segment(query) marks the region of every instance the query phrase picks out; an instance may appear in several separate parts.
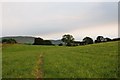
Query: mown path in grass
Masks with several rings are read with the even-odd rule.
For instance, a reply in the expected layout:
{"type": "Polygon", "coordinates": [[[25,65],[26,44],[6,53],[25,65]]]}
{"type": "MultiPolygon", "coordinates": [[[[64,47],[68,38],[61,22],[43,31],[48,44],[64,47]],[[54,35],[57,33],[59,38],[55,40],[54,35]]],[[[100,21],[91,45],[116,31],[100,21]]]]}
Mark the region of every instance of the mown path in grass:
{"type": "Polygon", "coordinates": [[[118,57],[118,42],[107,42],[109,43],[104,43],[88,45],[84,46],[71,47],[59,46],[42,46],[26,45],[22,45],[18,44],[10,46],[4,47],[3,50],[3,59],[3,78],[41,78],[39,77],[46,78],[115,78],[117,77],[118,57]]]}
{"type": "Polygon", "coordinates": [[[43,63],[43,54],[40,54],[38,58],[38,62],[37,60],[35,68],[33,71],[33,75],[34,73],[35,78],[40,79],[38,78],[43,78],[43,71],[42,67],[43,63]]]}
{"type": "Polygon", "coordinates": [[[8,47],[8,46],[3,48],[2,51],[3,49],[2,58],[2,77],[5,78],[36,78],[35,73],[35,67],[39,65],[39,64],[36,63],[40,60],[39,58],[39,54],[40,56],[43,52],[41,51],[45,49],[44,48],[37,46],[28,45],[24,45],[16,44],[17,45],[12,45],[8,47]]]}

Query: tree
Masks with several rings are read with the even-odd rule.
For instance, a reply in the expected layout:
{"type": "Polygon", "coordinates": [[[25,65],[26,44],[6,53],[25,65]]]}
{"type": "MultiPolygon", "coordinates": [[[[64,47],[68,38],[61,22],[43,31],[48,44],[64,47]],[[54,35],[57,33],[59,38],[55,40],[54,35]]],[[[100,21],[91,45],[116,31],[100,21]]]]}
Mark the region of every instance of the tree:
{"type": "Polygon", "coordinates": [[[49,40],[44,40],[43,43],[43,45],[52,45],[52,42],[49,40]]]}
{"type": "Polygon", "coordinates": [[[111,40],[113,41],[120,41],[120,38],[115,38],[113,39],[111,40]]]}
{"type": "Polygon", "coordinates": [[[74,40],[73,36],[68,34],[66,35],[67,34],[63,35],[62,39],[60,39],[64,42],[66,42],[64,43],[68,46],[71,46],[74,40]]]}
{"type": "Polygon", "coordinates": [[[105,37],[106,41],[111,41],[111,39],[110,38],[106,38],[105,37]]]}
{"type": "Polygon", "coordinates": [[[59,46],[63,46],[62,42],[61,44],[60,42],[59,46]]]}
{"type": "Polygon", "coordinates": [[[18,42],[16,40],[11,38],[12,39],[2,39],[2,43],[13,44],[18,42]]]}
{"type": "Polygon", "coordinates": [[[43,39],[41,38],[35,38],[34,41],[34,45],[39,45],[43,44],[43,39]]]}
{"type": "Polygon", "coordinates": [[[35,38],[33,45],[52,45],[52,42],[49,40],[44,40],[41,38],[35,38]]]}
{"type": "Polygon", "coordinates": [[[83,42],[85,42],[87,44],[93,44],[93,39],[89,37],[85,37],[83,40],[83,42]]]}
{"type": "Polygon", "coordinates": [[[98,36],[96,40],[96,43],[104,42],[105,40],[103,36],[98,36]]]}

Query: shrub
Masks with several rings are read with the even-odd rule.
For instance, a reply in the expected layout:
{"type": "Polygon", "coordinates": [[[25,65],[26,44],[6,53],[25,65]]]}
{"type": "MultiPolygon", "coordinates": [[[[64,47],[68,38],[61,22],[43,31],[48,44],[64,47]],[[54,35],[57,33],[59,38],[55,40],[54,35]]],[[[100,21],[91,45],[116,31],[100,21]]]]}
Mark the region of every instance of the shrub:
{"type": "Polygon", "coordinates": [[[93,39],[89,37],[85,37],[83,40],[83,42],[85,42],[87,44],[93,44],[93,39]]]}
{"type": "Polygon", "coordinates": [[[16,40],[11,38],[12,39],[2,39],[2,43],[13,44],[18,42],[16,40]]]}
{"type": "Polygon", "coordinates": [[[62,42],[61,44],[60,42],[59,46],[63,46],[62,42]]]}

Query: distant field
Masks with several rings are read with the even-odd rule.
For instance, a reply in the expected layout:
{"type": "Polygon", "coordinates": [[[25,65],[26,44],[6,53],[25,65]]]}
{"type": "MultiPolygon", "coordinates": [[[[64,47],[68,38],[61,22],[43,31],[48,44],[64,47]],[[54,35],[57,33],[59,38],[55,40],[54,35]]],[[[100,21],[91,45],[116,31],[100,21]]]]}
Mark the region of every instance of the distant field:
{"type": "Polygon", "coordinates": [[[2,58],[3,62],[2,66],[2,74],[3,78],[117,78],[118,64],[117,62],[118,60],[118,42],[108,42],[106,43],[102,43],[89,45],[83,46],[70,47],[62,46],[44,46],[24,45],[20,44],[10,45],[3,45],[2,52],[2,58]]]}

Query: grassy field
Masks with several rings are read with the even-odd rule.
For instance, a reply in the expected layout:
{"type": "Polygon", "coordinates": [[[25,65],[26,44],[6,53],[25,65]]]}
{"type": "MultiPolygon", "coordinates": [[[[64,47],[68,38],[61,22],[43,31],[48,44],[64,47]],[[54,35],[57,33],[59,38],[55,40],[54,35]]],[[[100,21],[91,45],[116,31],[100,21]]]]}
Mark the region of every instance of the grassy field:
{"type": "Polygon", "coordinates": [[[2,44],[0,44],[0,80],[2,77],[2,44]]]}
{"type": "Polygon", "coordinates": [[[2,50],[2,61],[3,59],[2,68],[2,74],[3,78],[115,78],[117,77],[118,65],[118,42],[108,42],[106,43],[102,43],[89,45],[83,46],[70,47],[62,46],[44,46],[24,45],[20,44],[8,45],[3,45],[2,50]]]}

